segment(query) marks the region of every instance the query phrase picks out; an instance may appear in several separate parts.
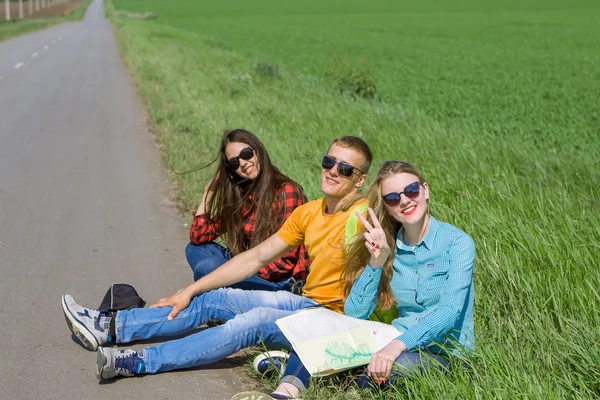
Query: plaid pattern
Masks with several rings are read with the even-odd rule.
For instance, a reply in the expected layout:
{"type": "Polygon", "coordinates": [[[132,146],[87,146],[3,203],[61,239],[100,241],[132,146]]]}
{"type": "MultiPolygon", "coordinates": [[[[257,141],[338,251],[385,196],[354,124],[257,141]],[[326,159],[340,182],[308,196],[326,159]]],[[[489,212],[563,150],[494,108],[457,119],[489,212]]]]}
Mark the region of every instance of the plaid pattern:
{"type": "MultiPolygon", "coordinates": [[[[304,246],[300,246],[285,254],[281,259],[262,267],[258,274],[261,278],[271,281],[280,281],[290,277],[304,281],[307,275],[310,262],[308,254],[304,246]]],[[[285,182],[276,194],[273,206],[278,229],[291,214],[293,210],[307,201],[306,196],[302,190],[296,190],[292,184],[285,182]]],[[[195,216],[190,231],[190,242],[195,245],[211,242],[221,235],[220,228],[220,221],[211,221],[206,214],[195,216]]],[[[243,220],[242,226],[246,242],[249,247],[254,234],[254,226],[256,222],[256,214],[252,209],[252,204],[248,203],[242,208],[243,220]]]]}

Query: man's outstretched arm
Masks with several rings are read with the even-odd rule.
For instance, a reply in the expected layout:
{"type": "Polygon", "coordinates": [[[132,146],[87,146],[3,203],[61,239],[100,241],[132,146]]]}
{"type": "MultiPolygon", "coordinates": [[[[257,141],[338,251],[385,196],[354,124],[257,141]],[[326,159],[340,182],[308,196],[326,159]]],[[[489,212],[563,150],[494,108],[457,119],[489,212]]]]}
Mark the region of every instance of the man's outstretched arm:
{"type": "Polygon", "coordinates": [[[230,285],[245,279],[255,274],[264,266],[280,258],[294,247],[289,245],[280,238],[278,234],[274,234],[262,243],[255,247],[249,250],[239,254],[209,274],[169,297],[161,299],[150,307],[164,307],[169,306],[173,308],[167,319],[172,320],[182,310],[188,306],[193,296],[215,289],[230,285]]]}

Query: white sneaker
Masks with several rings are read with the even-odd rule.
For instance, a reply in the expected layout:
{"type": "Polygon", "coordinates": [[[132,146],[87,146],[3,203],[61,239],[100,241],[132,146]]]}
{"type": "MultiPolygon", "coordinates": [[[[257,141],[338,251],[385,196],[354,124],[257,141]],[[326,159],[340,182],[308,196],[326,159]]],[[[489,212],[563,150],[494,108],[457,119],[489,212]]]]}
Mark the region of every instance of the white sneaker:
{"type": "Polygon", "coordinates": [[[86,308],[77,304],[71,295],[64,295],[62,298],[62,310],[70,330],[79,339],[81,346],[88,350],[95,351],[100,346],[111,340],[109,330],[100,324],[100,319],[106,317],[97,310],[86,308]]]}
{"type": "Polygon", "coordinates": [[[253,365],[255,369],[258,373],[262,375],[270,370],[274,370],[278,371],[281,376],[284,372],[287,360],[289,358],[289,354],[285,352],[281,351],[269,351],[259,354],[254,360],[253,365]]]}

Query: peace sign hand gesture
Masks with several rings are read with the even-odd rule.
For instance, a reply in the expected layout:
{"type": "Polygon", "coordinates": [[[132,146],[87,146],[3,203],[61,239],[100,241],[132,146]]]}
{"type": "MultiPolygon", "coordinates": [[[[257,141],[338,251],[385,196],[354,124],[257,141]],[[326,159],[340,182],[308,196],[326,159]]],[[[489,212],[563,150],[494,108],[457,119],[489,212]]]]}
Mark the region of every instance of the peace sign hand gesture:
{"type": "Polygon", "coordinates": [[[390,249],[387,242],[385,233],[372,208],[368,207],[368,211],[373,223],[372,226],[360,212],[356,212],[356,214],[367,230],[364,234],[366,240],[365,245],[371,254],[371,258],[368,264],[374,269],[382,268],[390,254],[390,249]]]}

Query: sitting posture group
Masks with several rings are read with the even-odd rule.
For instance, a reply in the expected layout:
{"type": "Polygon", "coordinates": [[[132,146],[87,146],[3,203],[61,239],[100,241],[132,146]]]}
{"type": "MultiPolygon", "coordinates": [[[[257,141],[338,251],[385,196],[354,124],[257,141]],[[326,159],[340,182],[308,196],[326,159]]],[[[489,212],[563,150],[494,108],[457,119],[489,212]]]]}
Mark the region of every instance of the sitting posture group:
{"type": "MultiPolygon", "coordinates": [[[[307,308],[322,307],[357,318],[366,319],[377,309],[398,311],[392,324],[402,334],[373,355],[365,371],[356,381],[362,387],[393,384],[398,378],[425,368],[448,368],[450,358],[473,348],[473,269],[475,250],[473,240],[458,228],[435,219],[430,213],[428,184],[416,168],[406,162],[388,161],[382,165],[366,194],[360,193],[373,159],[368,144],[358,137],[345,136],[334,139],[321,163],[320,184],[323,198],[307,202],[301,186],[280,172],[273,164],[264,146],[256,136],[246,130],[234,130],[225,134],[221,143],[218,170],[206,187],[192,224],[186,254],[194,275],[194,283],[147,308],[110,312],[82,307],[69,294],[62,297],[62,307],[68,326],[84,348],[98,352],[97,371],[99,379],[157,373],[213,363],[247,347],[260,344],[272,348],[291,350],[291,346],[275,321],[307,308]],[[179,338],[138,350],[115,348],[109,345],[170,336],[179,338]],[[182,337],[183,333],[190,332],[207,323],[210,327],[182,337]],[[348,241],[348,230],[358,234],[348,241]],[[218,237],[223,245],[214,242],[218,237]]],[[[263,399],[299,399],[309,384],[309,374],[296,353],[292,351],[278,388],[263,399]]],[[[234,399],[251,398],[249,392],[236,395],[234,399]]]]}

